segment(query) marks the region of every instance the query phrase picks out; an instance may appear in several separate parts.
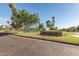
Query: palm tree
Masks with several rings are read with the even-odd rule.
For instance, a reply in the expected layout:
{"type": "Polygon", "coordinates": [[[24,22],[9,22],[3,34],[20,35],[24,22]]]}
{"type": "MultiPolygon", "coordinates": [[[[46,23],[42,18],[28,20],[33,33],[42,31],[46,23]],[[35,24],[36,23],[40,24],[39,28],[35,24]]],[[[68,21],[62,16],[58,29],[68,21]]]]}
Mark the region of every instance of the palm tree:
{"type": "Polygon", "coordinates": [[[55,18],[53,15],[52,19],[54,20],[55,18]]]}
{"type": "Polygon", "coordinates": [[[55,23],[55,17],[53,15],[52,19],[52,23],[51,24],[53,29],[54,29],[55,23]]]}

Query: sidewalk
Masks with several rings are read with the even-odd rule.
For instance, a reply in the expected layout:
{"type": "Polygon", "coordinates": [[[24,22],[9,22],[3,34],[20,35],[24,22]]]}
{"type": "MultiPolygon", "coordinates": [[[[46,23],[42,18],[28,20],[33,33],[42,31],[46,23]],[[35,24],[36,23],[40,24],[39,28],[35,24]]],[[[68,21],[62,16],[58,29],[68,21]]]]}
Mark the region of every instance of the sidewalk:
{"type": "Polygon", "coordinates": [[[71,36],[78,37],[79,39],[79,32],[76,33],[71,36]]]}

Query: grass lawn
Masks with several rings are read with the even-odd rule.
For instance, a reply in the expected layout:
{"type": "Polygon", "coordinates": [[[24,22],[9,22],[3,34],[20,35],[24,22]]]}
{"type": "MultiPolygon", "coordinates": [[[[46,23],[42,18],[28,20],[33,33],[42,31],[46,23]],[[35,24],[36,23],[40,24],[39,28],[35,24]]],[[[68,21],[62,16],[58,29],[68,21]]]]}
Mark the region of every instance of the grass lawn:
{"type": "Polygon", "coordinates": [[[27,36],[39,38],[43,38],[47,40],[53,40],[66,42],[72,43],[79,44],[79,38],[75,37],[72,36],[73,33],[74,35],[74,32],[63,32],[63,36],[58,37],[54,36],[43,36],[38,34],[41,32],[24,32],[26,33],[22,32],[18,32],[15,34],[20,35],[27,36]]]}

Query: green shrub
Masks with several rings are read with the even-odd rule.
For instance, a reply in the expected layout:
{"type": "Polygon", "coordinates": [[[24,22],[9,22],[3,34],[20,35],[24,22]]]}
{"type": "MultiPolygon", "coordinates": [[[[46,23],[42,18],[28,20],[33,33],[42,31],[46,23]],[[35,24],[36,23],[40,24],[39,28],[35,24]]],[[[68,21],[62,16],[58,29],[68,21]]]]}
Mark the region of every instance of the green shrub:
{"type": "Polygon", "coordinates": [[[52,30],[54,31],[42,31],[41,30],[40,35],[44,35],[53,36],[62,36],[62,31],[56,30],[52,30]]]}

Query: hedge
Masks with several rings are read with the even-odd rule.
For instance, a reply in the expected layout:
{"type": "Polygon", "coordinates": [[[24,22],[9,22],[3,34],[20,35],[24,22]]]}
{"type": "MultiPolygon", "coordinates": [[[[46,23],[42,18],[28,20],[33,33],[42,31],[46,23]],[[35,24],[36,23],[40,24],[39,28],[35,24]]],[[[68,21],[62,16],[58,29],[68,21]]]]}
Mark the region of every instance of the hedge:
{"type": "Polygon", "coordinates": [[[42,31],[41,30],[40,35],[44,35],[53,36],[62,36],[62,31],[57,31],[59,30],[55,31],[42,31]]]}

